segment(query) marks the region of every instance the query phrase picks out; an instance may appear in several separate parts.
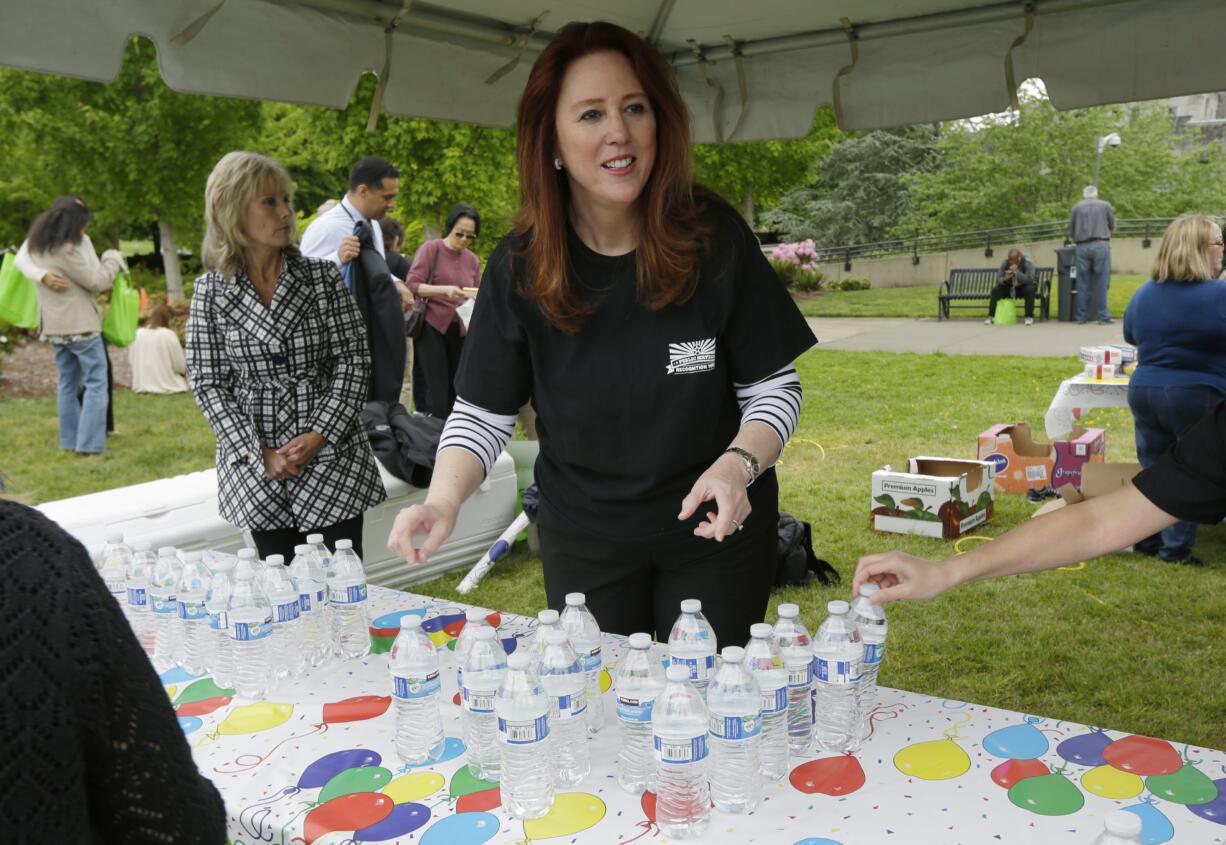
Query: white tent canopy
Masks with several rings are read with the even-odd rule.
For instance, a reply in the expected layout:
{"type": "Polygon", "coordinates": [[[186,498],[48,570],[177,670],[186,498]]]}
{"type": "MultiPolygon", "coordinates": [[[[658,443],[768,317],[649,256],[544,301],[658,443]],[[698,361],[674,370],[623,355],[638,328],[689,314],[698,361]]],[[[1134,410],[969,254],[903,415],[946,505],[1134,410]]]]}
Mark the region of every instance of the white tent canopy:
{"type": "Polygon", "coordinates": [[[1068,108],[1226,90],[1226,64],[1220,53],[1226,18],[1225,0],[1045,0],[988,3],[981,0],[627,0],[600,4],[584,0],[450,0],[446,3],[365,0],[0,0],[0,64],[100,81],[111,81],[120,70],[124,43],[134,33],[153,39],[166,83],[179,91],[345,107],[363,71],[381,75],[382,106],[388,113],[489,125],[510,125],[529,67],[552,33],[571,20],[607,19],[645,35],[672,61],[693,118],[698,141],[798,137],[808,131],[817,107],[832,105],[843,128],[872,128],[973,116],[1004,110],[1025,78],[1041,77],[1055,107],[1068,108]]]}

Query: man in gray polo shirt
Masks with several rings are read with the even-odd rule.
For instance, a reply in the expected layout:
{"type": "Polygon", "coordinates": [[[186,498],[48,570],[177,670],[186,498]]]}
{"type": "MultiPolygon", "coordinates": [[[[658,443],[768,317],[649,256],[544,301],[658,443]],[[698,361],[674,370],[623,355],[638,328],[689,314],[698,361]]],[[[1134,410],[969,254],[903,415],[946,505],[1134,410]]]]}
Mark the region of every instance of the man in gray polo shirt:
{"type": "Polygon", "coordinates": [[[1085,324],[1093,314],[1100,325],[1113,322],[1107,304],[1110,270],[1110,238],[1116,224],[1111,204],[1098,198],[1096,186],[1086,186],[1083,190],[1084,199],[1073,207],[1068,227],[1068,237],[1076,246],[1077,299],[1076,316],[1078,324],[1085,324]]]}

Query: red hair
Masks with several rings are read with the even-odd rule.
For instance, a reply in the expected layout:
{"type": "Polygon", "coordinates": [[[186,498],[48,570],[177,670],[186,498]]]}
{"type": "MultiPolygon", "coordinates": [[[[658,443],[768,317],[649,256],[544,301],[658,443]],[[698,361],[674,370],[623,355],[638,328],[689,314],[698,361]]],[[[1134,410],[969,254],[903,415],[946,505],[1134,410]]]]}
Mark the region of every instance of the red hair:
{"type": "Polygon", "coordinates": [[[524,292],[554,326],[567,333],[577,333],[593,307],[578,294],[568,277],[567,233],[570,193],[566,174],[553,166],[557,144],[556,109],[564,74],[573,61],[598,51],[613,51],[625,56],[642,86],[654,113],[656,124],[656,156],[653,169],[639,197],[640,233],[636,254],[638,298],[654,310],[690,299],[697,284],[700,256],[711,234],[701,217],[692,176],[691,140],[688,114],[670,67],[652,47],[629,30],[606,22],[568,23],[539,55],[529,75],[517,112],[517,159],[522,203],[514,229],[520,237],[528,282],[524,292]]]}

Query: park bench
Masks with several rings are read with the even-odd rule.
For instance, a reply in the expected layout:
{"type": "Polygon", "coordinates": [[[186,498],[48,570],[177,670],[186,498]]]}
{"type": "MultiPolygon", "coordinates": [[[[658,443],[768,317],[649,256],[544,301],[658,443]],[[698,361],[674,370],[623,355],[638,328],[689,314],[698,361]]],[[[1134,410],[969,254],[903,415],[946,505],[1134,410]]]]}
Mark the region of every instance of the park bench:
{"type": "MultiPolygon", "coordinates": [[[[950,270],[948,279],[941,283],[938,296],[938,319],[948,319],[952,308],[978,308],[981,300],[986,306],[999,276],[999,268],[962,268],[950,270]]],[[[1040,320],[1048,320],[1050,313],[1050,293],[1054,267],[1036,267],[1036,298],[1038,306],[1038,316],[1040,320]]]]}

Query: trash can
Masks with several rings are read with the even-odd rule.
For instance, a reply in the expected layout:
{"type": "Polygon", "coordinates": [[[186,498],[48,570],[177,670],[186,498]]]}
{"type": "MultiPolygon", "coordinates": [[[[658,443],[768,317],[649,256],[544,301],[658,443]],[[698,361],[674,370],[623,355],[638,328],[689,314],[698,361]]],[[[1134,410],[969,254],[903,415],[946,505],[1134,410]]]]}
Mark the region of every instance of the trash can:
{"type": "Polygon", "coordinates": [[[1058,307],[1058,321],[1067,322],[1075,320],[1076,312],[1076,251],[1075,246],[1070,245],[1056,250],[1058,283],[1057,297],[1058,307]]]}

